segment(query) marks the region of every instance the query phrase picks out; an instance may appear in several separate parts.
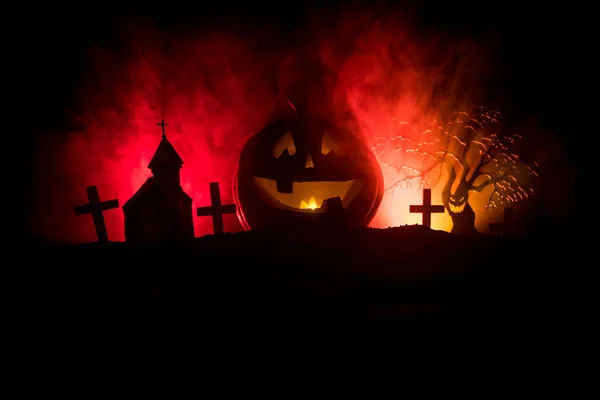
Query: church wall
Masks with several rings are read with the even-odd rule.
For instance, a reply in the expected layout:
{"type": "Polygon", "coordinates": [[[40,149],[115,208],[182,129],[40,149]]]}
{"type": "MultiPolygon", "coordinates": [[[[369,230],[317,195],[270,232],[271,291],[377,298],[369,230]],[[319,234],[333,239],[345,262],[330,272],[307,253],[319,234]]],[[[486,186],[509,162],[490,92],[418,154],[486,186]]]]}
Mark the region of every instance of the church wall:
{"type": "Polygon", "coordinates": [[[133,208],[129,208],[125,215],[125,221],[126,241],[131,242],[150,242],[166,240],[189,239],[195,237],[194,232],[192,206],[191,200],[181,196],[171,196],[167,197],[164,193],[157,193],[156,195],[138,204],[138,206],[133,208]]]}

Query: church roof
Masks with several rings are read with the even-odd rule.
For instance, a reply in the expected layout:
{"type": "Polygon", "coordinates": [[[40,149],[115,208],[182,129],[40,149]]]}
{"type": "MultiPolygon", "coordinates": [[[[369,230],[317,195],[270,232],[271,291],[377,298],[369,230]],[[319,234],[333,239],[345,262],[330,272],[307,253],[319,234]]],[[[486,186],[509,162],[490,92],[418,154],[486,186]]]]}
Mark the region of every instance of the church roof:
{"type": "Polygon", "coordinates": [[[182,167],[183,161],[171,143],[167,139],[164,134],[157,149],[148,166],[148,168],[153,169],[164,167],[182,167]]]}
{"type": "MultiPolygon", "coordinates": [[[[161,185],[155,183],[155,177],[149,177],[146,181],[140,188],[122,207],[124,211],[134,208],[144,202],[145,199],[158,195],[164,191],[164,187],[161,185]]],[[[191,204],[192,198],[178,185],[177,195],[181,197],[185,201],[191,204]]]]}

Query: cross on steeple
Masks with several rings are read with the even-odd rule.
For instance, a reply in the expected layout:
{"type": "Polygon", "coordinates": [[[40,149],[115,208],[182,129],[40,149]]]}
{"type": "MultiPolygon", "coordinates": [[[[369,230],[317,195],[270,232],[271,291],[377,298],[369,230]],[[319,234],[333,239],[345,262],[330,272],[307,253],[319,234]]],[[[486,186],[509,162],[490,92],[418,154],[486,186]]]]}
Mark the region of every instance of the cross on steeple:
{"type": "Polygon", "coordinates": [[[164,123],[164,119],[161,119],[161,122],[160,122],[155,125],[160,126],[161,126],[162,130],[162,138],[165,139],[166,139],[165,126],[169,125],[165,122],[164,123]]]}

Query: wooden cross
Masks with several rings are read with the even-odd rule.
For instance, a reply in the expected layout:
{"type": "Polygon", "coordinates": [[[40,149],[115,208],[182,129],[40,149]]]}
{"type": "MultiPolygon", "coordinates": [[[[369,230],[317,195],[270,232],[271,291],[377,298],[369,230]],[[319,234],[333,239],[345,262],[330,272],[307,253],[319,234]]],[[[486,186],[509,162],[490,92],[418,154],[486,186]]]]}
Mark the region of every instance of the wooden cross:
{"type": "Polygon", "coordinates": [[[502,236],[506,236],[510,229],[510,225],[512,221],[513,213],[513,209],[510,207],[505,207],[504,210],[503,222],[501,223],[493,222],[489,223],[489,233],[498,233],[502,236]]]}
{"type": "Polygon", "coordinates": [[[86,188],[89,204],[77,206],[73,207],[76,215],[92,214],[94,224],[98,241],[99,242],[108,242],[108,237],[105,223],[103,215],[103,211],[120,207],[119,205],[118,199],[115,199],[101,202],[99,196],[96,186],[90,186],[86,188]]]}
{"type": "Polygon", "coordinates": [[[442,213],[446,210],[443,205],[431,205],[431,189],[423,189],[423,205],[410,205],[410,213],[422,213],[422,224],[430,229],[431,226],[431,213],[442,213]]]}
{"type": "Polygon", "coordinates": [[[234,213],[236,212],[236,204],[230,204],[222,205],[221,202],[219,184],[218,182],[210,182],[211,206],[197,208],[197,216],[212,216],[213,228],[214,234],[219,234],[224,232],[222,215],[234,213]]]}
{"type": "Polygon", "coordinates": [[[160,120],[162,121],[156,124],[157,126],[161,126],[162,130],[162,138],[166,138],[165,126],[169,125],[163,121],[165,120],[163,119],[160,120]]]}

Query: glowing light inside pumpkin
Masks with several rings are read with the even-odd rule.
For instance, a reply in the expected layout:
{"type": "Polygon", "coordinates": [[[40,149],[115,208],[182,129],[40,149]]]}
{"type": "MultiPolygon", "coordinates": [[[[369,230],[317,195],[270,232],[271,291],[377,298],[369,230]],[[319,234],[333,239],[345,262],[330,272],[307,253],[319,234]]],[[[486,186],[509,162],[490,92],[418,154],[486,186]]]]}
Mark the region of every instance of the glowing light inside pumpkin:
{"type": "Polygon", "coordinates": [[[314,163],[310,154],[307,157],[305,165],[305,168],[314,168],[314,163]]]}
{"type": "Polygon", "coordinates": [[[300,204],[300,209],[307,209],[314,210],[318,208],[319,207],[314,197],[311,197],[307,204],[303,199],[300,204]]]}
{"type": "Polygon", "coordinates": [[[253,178],[259,193],[261,193],[264,199],[269,202],[275,207],[304,211],[325,212],[328,210],[323,205],[325,201],[332,198],[339,197],[342,201],[342,206],[345,208],[353,201],[360,192],[363,187],[363,180],[335,181],[325,181],[293,182],[292,193],[282,193],[277,190],[277,181],[270,179],[259,177],[253,178]]]}

